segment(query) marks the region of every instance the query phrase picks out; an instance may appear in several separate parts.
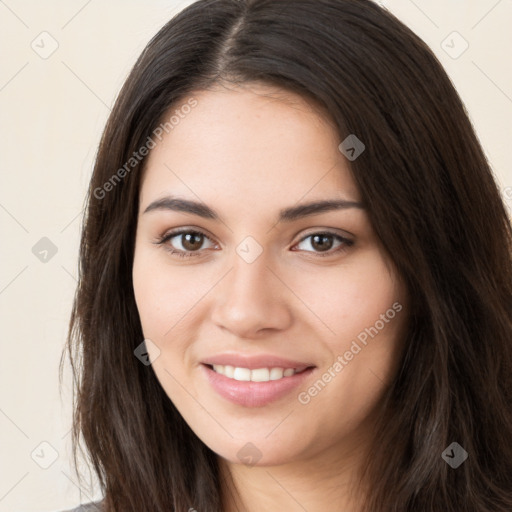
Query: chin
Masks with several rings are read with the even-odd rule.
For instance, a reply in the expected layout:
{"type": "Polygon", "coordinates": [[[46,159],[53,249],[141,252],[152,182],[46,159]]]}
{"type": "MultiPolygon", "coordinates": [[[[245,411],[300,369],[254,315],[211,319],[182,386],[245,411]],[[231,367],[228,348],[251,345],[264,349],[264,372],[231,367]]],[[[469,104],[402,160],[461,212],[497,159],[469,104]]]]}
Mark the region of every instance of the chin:
{"type": "Polygon", "coordinates": [[[274,442],[254,439],[245,441],[234,441],[226,445],[219,446],[218,443],[208,444],[209,448],[222,458],[233,464],[244,465],[250,467],[262,467],[284,465],[296,459],[298,455],[296,445],[292,446],[288,446],[281,443],[278,445],[274,442]]]}

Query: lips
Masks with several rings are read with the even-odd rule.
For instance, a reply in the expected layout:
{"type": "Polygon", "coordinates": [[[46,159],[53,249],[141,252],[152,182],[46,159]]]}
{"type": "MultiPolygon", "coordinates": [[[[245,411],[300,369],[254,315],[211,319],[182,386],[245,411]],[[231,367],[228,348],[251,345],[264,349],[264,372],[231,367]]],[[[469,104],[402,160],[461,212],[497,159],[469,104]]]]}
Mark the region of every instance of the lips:
{"type": "Polygon", "coordinates": [[[204,359],[202,363],[209,366],[218,365],[238,367],[253,370],[263,368],[272,368],[295,369],[298,373],[307,368],[316,366],[312,362],[292,360],[269,354],[250,355],[228,353],[224,354],[220,354],[204,359]]]}
{"type": "Polygon", "coordinates": [[[316,366],[308,362],[288,359],[272,355],[256,355],[252,356],[237,354],[222,354],[206,358],[200,366],[203,374],[213,389],[221,396],[230,402],[243,407],[262,407],[285,397],[304,382],[315,370],[316,366]],[[266,375],[253,380],[254,374],[260,374],[264,368],[276,373],[275,379],[267,379],[266,375]],[[230,368],[228,373],[240,371],[239,373],[249,374],[251,378],[242,375],[240,381],[235,373],[229,378],[226,373],[226,368],[230,368]]]}

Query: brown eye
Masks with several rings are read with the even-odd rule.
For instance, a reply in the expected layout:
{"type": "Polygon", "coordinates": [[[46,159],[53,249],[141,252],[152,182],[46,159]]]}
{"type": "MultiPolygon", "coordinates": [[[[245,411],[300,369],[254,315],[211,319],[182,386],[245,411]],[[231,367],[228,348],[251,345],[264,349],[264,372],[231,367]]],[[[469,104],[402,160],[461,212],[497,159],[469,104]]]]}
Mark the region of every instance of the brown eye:
{"type": "Polygon", "coordinates": [[[204,236],[200,233],[191,232],[189,233],[185,233],[181,234],[182,245],[184,250],[188,250],[193,251],[198,250],[201,246],[204,240],[204,236]]]}
{"type": "Polygon", "coordinates": [[[306,250],[306,252],[311,252],[315,253],[319,256],[328,256],[345,250],[354,244],[354,242],[336,233],[324,232],[317,233],[313,233],[303,238],[297,245],[298,248],[301,244],[307,246],[299,250],[306,250]],[[308,250],[309,246],[312,250],[308,250]]]}
{"type": "Polygon", "coordinates": [[[333,244],[332,235],[316,234],[318,235],[312,235],[311,240],[311,246],[317,250],[322,251],[326,251],[332,248],[333,244]]]}
{"type": "Polygon", "coordinates": [[[192,230],[182,230],[168,233],[161,238],[157,243],[164,246],[171,254],[184,257],[189,256],[199,256],[206,240],[210,241],[212,247],[214,246],[209,237],[200,232],[192,230]]]}

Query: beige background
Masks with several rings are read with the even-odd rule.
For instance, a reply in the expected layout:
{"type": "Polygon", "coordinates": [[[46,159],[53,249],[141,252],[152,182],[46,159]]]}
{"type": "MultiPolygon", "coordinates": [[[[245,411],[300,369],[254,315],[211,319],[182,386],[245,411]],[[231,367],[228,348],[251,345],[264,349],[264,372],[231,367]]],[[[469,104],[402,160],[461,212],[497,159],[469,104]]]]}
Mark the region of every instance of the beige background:
{"type": "MultiPolygon", "coordinates": [[[[191,1],[94,0],[0,1],[0,43],[2,59],[0,70],[1,147],[0,224],[2,232],[0,278],[1,338],[0,381],[0,512],[58,511],[100,497],[94,478],[90,488],[79,490],[70,467],[70,403],[69,370],[61,399],[58,388],[58,364],[65,337],[76,279],[78,240],[83,201],[101,131],[119,88],[144,45],[171,16],[191,1]]],[[[443,63],[463,99],[508,203],[512,207],[512,177],[511,164],[512,71],[510,67],[512,7],[511,0],[386,0],[381,2],[427,42],[443,63]],[[464,48],[464,39],[470,47],[457,58],[452,58],[464,48]]]]}

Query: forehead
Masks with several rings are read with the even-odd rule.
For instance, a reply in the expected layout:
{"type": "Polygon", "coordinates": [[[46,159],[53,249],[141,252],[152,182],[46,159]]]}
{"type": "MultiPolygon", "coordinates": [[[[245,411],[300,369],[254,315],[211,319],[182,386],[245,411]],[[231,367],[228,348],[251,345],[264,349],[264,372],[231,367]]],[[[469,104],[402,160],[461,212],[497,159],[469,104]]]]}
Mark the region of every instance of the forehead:
{"type": "Polygon", "coordinates": [[[167,194],[190,196],[195,195],[197,199],[216,198],[230,204],[253,208],[265,205],[270,208],[274,202],[286,203],[325,196],[356,200],[360,198],[345,158],[338,150],[339,137],[331,122],[309,101],[288,91],[253,84],[245,87],[228,88],[219,86],[212,90],[196,92],[171,109],[164,119],[176,114],[175,120],[179,119],[150,152],[145,168],[141,190],[141,208],[157,197],[167,194]],[[179,110],[191,98],[196,101],[194,108],[179,110]]]}

